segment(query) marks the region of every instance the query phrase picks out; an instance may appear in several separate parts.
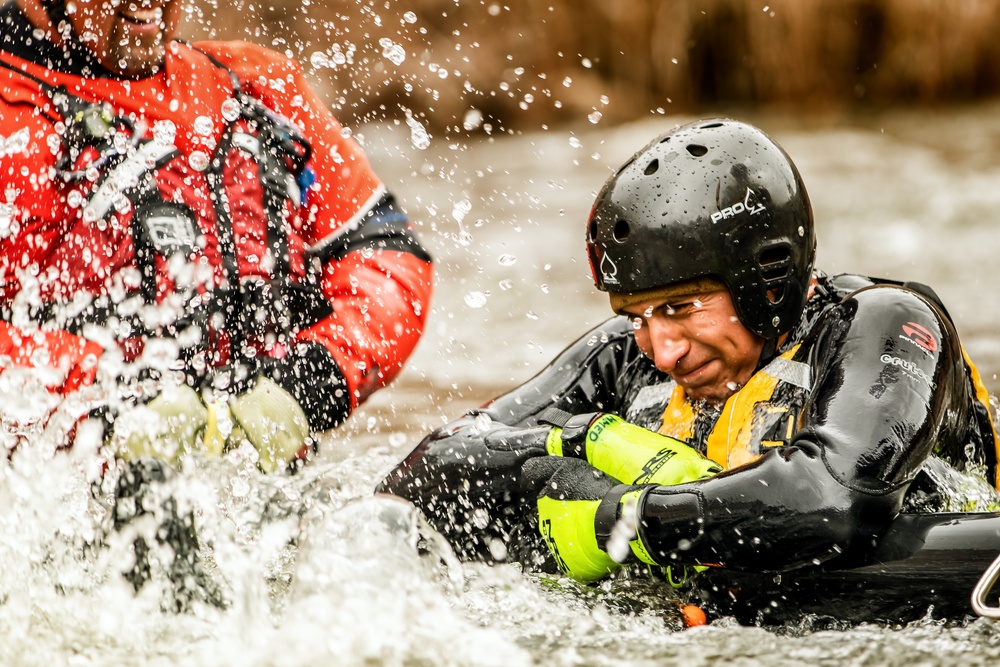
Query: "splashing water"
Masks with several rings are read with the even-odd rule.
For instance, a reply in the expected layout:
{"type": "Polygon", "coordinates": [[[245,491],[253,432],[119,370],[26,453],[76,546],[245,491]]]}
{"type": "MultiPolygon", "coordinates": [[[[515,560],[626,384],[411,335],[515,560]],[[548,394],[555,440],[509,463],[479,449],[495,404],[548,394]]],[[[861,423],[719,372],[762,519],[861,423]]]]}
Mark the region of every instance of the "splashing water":
{"type": "MultiPolygon", "coordinates": [[[[98,435],[69,452],[57,452],[41,424],[48,407],[28,381],[3,374],[4,445],[18,448],[9,462],[0,458],[0,664],[289,665],[582,665],[763,664],[779,666],[828,664],[951,665],[957,657],[971,664],[994,664],[1000,657],[1000,626],[984,621],[948,624],[929,618],[898,629],[871,625],[842,630],[817,617],[774,631],[736,626],[730,619],[714,619],[707,627],[681,632],[675,593],[653,581],[612,581],[590,588],[559,578],[525,575],[514,565],[460,564],[404,504],[371,495],[376,482],[429,430],[522,380],[607,313],[607,298],[589,289],[578,240],[592,197],[612,165],[661,128],[644,125],[620,130],[603,163],[569,167],[561,158],[595,137],[545,139],[542,135],[490,147],[500,155],[469,149],[463,153],[463,170],[450,182],[385,158],[379,169],[404,202],[432,201],[444,212],[448,202],[467,201],[486,222],[476,228],[477,261],[459,215],[427,218],[422,233],[441,262],[433,324],[413,361],[389,389],[374,396],[346,426],[322,440],[319,458],[295,476],[264,477],[238,452],[225,459],[188,461],[173,491],[194,513],[210,571],[231,603],[225,610],[199,602],[186,614],[163,610],[171,594],[161,573],[137,595],[121,575],[134,561],[129,541],[108,534],[110,488],[102,476],[104,457],[98,435]],[[462,179],[466,173],[516,165],[524,169],[513,183],[497,179],[478,191],[462,179]],[[557,187],[535,199],[518,194],[553,177],[552,164],[561,164],[557,187]],[[516,282],[498,259],[503,253],[518,257],[516,282]],[[473,285],[501,285],[488,296],[473,285]],[[546,292],[522,288],[547,282],[552,288],[546,292]]],[[[812,189],[816,207],[848,228],[842,239],[823,236],[824,265],[890,275],[882,256],[856,241],[873,220],[870,208],[848,209],[874,199],[878,187],[907,202],[910,191],[852,164],[850,169],[828,164],[844,136],[820,133],[787,141],[813,181],[831,181],[838,187],[812,189]],[[843,200],[843,191],[861,191],[856,204],[843,200]]],[[[919,160],[892,143],[851,145],[855,155],[868,155],[881,174],[886,162],[905,168],[912,161],[954,199],[935,203],[922,226],[951,217],[971,221],[954,232],[978,269],[988,270],[988,239],[973,214],[989,203],[991,169],[953,175],[952,166],[919,160]]],[[[967,303],[937,257],[949,248],[917,258],[947,298],[988,381],[995,381],[995,320],[982,301],[967,303]]],[[[440,163],[445,150],[429,142],[417,160],[440,163]]],[[[170,363],[166,352],[153,354],[155,363],[170,363]]]]}
{"type": "Polygon", "coordinates": [[[410,141],[413,147],[419,150],[425,150],[430,147],[430,137],[426,129],[413,115],[408,109],[406,112],[406,122],[409,127],[411,132],[410,137],[410,141]]]}
{"type": "Polygon", "coordinates": [[[378,41],[382,49],[382,55],[396,66],[402,65],[406,58],[406,52],[402,45],[398,44],[387,38],[383,38],[378,41]]]}
{"type": "Polygon", "coordinates": [[[483,307],[486,305],[488,298],[486,294],[480,291],[474,291],[466,294],[464,300],[467,306],[474,309],[478,309],[483,307]]]}
{"type": "Polygon", "coordinates": [[[477,109],[471,109],[466,112],[463,118],[463,129],[470,131],[477,129],[483,124],[483,113],[477,109]]]}

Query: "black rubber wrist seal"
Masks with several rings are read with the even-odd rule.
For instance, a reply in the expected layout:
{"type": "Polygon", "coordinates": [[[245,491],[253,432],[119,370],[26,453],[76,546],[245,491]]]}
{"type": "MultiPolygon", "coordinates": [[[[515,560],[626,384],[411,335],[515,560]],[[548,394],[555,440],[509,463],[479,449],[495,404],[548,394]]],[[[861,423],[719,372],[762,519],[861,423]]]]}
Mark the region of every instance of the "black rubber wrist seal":
{"type": "Polygon", "coordinates": [[[537,420],[541,423],[547,423],[561,428],[562,454],[567,457],[573,457],[587,460],[586,443],[586,437],[590,426],[602,413],[588,413],[573,415],[557,408],[549,408],[542,413],[537,420]]]}

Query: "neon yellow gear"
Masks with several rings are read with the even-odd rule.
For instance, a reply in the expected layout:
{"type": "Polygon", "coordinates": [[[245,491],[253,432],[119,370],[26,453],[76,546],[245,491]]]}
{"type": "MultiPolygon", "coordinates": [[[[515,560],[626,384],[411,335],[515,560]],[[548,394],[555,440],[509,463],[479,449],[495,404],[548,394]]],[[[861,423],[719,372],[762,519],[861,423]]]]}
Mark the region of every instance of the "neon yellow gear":
{"type": "Polygon", "coordinates": [[[613,560],[608,554],[599,548],[594,530],[594,519],[600,500],[558,500],[547,496],[537,500],[540,531],[563,572],[574,579],[586,583],[597,581],[618,569],[622,566],[613,560]]]}
{"type": "MultiPolygon", "coordinates": [[[[600,414],[589,424],[584,439],[586,459],[591,465],[624,483],[631,484],[673,485],[710,477],[722,471],[721,467],[684,442],[634,425],[613,414],[600,414]]],[[[546,443],[548,454],[563,456],[563,428],[555,427],[549,433],[546,443]]]]}
{"type": "Polygon", "coordinates": [[[562,571],[576,580],[587,583],[601,579],[622,566],[601,549],[595,529],[595,518],[599,507],[609,492],[617,486],[617,482],[579,458],[547,456],[535,456],[524,463],[522,473],[529,486],[539,489],[537,503],[539,531],[562,571]]]}

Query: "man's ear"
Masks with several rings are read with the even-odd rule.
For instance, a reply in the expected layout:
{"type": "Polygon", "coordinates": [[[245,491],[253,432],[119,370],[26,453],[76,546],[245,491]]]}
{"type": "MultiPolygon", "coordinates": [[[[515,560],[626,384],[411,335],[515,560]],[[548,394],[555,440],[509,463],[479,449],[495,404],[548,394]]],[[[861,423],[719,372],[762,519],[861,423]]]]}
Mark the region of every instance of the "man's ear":
{"type": "Polygon", "coordinates": [[[46,8],[41,0],[17,0],[18,6],[27,17],[31,24],[45,33],[45,38],[58,46],[62,46],[63,40],[52,20],[46,8]]]}

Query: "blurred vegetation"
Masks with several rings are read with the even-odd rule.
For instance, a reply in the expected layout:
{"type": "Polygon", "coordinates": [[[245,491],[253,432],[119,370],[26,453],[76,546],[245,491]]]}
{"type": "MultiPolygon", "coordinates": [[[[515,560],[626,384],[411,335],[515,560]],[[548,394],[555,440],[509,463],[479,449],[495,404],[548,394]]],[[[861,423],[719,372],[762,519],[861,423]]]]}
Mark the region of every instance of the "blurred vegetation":
{"type": "Polygon", "coordinates": [[[196,0],[184,33],[190,39],[248,39],[298,58],[342,121],[352,124],[378,120],[402,121],[411,114],[439,133],[460,133],[473,129],[508,131],[600,119],[617,122],[658,113],[676,114],[737,108],[774,108],[801,113],[845,113],[888,106],[963,102],[994,96],[1000,91],[1000,0],[460,0],[236,0],[233,4],[196,0]]]}

